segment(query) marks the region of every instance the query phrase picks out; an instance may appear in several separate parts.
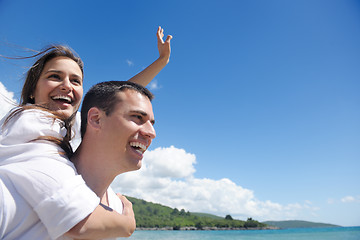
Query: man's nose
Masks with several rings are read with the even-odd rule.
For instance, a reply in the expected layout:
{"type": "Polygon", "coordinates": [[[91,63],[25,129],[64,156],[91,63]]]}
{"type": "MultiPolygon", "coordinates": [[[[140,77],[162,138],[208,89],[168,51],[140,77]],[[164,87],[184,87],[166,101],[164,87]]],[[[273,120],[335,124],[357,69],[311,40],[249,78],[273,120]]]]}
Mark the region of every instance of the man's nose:
{"type": "Polygon", "coordinates": [[[141,129],[141,133],[145,136],[149,137],[150,139],[154,139],[156,137],[156,133],[152,123],[149,121],[147,121],[143,126],[142,131],[141,129]]]}

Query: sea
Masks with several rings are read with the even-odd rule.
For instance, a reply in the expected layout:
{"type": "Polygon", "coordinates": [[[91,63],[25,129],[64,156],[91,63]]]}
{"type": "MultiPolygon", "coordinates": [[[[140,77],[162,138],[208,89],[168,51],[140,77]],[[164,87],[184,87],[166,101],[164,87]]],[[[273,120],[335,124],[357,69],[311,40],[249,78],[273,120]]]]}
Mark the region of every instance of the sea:
{"type": "Polygon", "coordinates": [[[135,231],[129,239],[134,240],[360,240],[360,227],[337,227],[335,228],[305,228],[291,229],[269,230],[223,230],[201,231],[166,231],[156,230],[158,231],[143,230],[135,231]]]}

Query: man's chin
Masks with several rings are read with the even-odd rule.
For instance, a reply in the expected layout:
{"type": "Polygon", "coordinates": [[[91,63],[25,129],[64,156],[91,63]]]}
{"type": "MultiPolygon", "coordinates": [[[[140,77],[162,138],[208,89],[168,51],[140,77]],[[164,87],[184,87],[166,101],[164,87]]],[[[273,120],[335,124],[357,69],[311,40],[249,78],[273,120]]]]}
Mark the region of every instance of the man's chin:
{"type": "Polygon", "coordinates": [[[136,167],[129,169],[126,171],[124,172],[130,172],[137,171],[141,169],[141,165],[142,164],[136,166],[136,167]]]}
{"type": "Polygon", "coordinates": [[[142,165],[142,161],[140,161],[137,167],[138,167],[137,170],[141,169],[142,165]]]}
{"type": "Polygon", "coordinates": [[[142,160],[139,160],[139,161],[132,171],[136,171],[141,169],[142,165],[142,160]]]}

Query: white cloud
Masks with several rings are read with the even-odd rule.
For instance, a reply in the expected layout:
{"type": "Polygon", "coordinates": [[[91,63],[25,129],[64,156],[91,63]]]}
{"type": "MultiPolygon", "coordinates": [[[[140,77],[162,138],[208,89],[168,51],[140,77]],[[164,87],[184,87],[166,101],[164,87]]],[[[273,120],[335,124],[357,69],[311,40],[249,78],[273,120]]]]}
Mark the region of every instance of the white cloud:
{"type": "Polygon", "coordinates": [[[158,177],[163,178],[169,177],[172,178],[184,178],[191,177],[195,171],[193,164],[197,163],[196,162],[196,158],[194,154],[186,153],[185,150],[176,148],[172,146],[168,148],[158,148],[152,151],[147,152],[145,162],[149,162],[148,169],[149,174],[156,178],[158,177]]]}
{"type": "Polygon", "coordinates": [[[126,61],[128,65],[129,66],[133,66],[134,65],[133,61],[127,59],[126,61]]]}
{"type": "Polygon", "coordinates": [[[253,191],[242,187],[236,184],[229,179],[225,178],[218,180],[209,179],[205,178],[201,179],[194,177],[196,160],[196,156],[185,151],[172,146],[168,148],[158,148],[152,151],[146,152],[143,161],[143,167],[138,171],[126,173],[117,177],[112,185],[114,190],[123,194],[172,207],[193,212],[204,212],[224,216],[229,213],[234,217],[240,219],[245,219],[248,217],[252,217],[258,220],[274,220],[293,219],[304,213],[304,211],[312,213],[319,209],[313,207],[311,202],[307,201],[302,204],[297,203],[284,205],[270,201],[261,201],[256,198],[253,191]]]}
{"type": "Polygon", "coordinates": [[[345,203],[349,203],[356,202],[360,201],[360,198],[358,198],[358,199],[352,196],[346,196],[342,198],[341,201],[341,202],[345,203]]]}
{"type": "Polygon", "coordinates": [[[148,86],[149,89],[152,90],[160,89],[161,87],[160,85],[159,87],[157,80],[154,80],[150,82],[148,86]]]}
{"type": "Polygon", "coordinates": [[[14,93],[7,90],[4,85],[0,82],[0,119],[12,108],[17,104],[17,102],[14,98],[14,93]]]}

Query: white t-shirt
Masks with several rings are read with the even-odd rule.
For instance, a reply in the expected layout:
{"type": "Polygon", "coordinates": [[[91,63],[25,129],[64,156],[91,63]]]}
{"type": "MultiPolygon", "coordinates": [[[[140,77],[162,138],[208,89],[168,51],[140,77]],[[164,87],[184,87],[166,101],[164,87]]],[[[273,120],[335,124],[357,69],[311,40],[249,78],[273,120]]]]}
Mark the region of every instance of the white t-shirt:
{"type": "MultiPolygon", "coordinates": [[[[121,214],[123,213],[123,204],[119,198],[116,194],[112,189],[110,186],[109,186],[107,190],[108,195],[109,207],[116,211],[117,212],[121,214]]],[[[105,239],[108,240],[115,240],[119,238],[112,238],[110,239],[105,239]]]]}
{"type": "Polygon", "coordinates": [[[123,204],[119,198],[110,186],[109,186],[107,190],[108,195],[109,207],[110,207],[117,212],[121,214],[123,213],[123,204]]]}
{"type": "MultiPolygon", "coordinates": [[[[22,239],[26,240],[37,239],[51,239],[44,224],[40,221],[35,211],[33,211],[32,207],[24,198],[19,196],[17,189],[13,184],[10,179],[0,173],[0,239],[6,240],[7,239],[22,239]],[[1,201],[1,199],[6,199],[6,201],[1,201]]],[[[108,192],[109,206],[114,210],[121,214],[123,210],[123,204],[112,189],[109,186],[108,192]]],[[[69,221],[69,225],[76,222],[76,220],[82,217],[73,214],[82,214],[79,209],[75,209],[77,213],[70,214],[66,220],[64,218],[63,222],[69,221]],[[73,221],[72,217],[77,217],[73,221]]],[[[58,228],[58,231],[68,232],[65,230],[60,229],[66,229],[67,227],[57,223],[56,218],[51,221],[54,226],[58,228]]],[[[48,210],[50,215],[54,210],[43,209],[44,214],[48,210]]],[[[58,240],[63,239],[70,239],[63,236],[59,236],[58,240]]],[[[79,207],[74,204],[73,207],[77,208],[79,207]]],[[[108,240],[114,240],[117,238],[107,239],[108,240]]],[[[81,211],[85,213],[86,215],[86,211],[81,211]]]]}
{"type": "Polygon", "coordinates": [[[49,118],[49,113],[38,110],[26,110],[11,119],[1,130],[0,141],[0,239],[66,239],[62,235],[91,213],[99,204],[100,200],[77,173],[73,164],[63,155],[59,154],[63,150],[55,144],[44,141],[30,142],[40,136],[48,136],[61,137],[64,133],[61,121],[49,118]]]}

